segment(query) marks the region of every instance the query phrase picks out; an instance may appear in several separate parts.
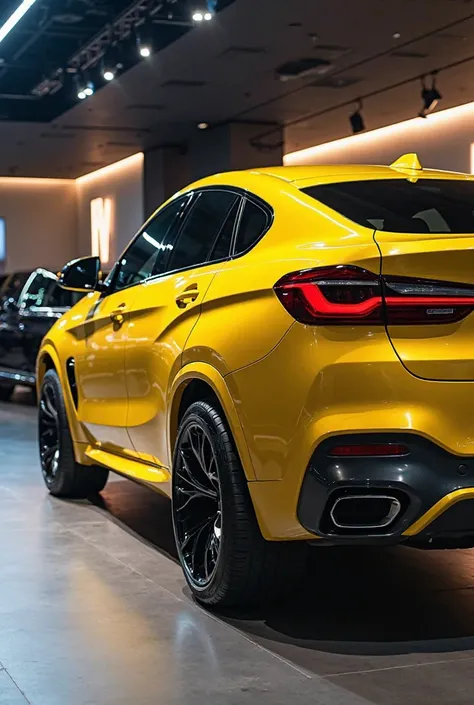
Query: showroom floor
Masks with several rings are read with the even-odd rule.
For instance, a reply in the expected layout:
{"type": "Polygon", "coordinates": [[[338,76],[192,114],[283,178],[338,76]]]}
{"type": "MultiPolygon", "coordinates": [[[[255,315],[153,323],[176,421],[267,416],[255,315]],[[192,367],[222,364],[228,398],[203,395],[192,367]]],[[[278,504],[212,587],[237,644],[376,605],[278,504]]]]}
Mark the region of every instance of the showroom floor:
{"type": "Polygon", "coordinates": [[[474,687],[474,552],[422,552],[412,549],[347,551],[322,548],[314,550],[310,580],[288,605],[247,614],[210,615],[191,602],[174,554],[168,501],[128,481],[113,478],[98,503],[59,501],[48,496],[43,487],[35,449],[35,410],[26,394],[17,394],[16,404],[0,405],[0,705],[164,705],[283,704],[352,705],[471,704],[474,687]]]}

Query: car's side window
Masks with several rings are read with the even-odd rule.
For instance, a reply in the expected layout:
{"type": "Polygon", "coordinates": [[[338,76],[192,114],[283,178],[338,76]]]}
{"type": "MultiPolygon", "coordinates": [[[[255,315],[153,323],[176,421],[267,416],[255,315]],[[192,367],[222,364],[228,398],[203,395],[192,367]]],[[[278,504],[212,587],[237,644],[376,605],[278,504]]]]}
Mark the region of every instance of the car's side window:
{"type": "Polygon", "coordinates": [[[188,196],[176,200],[162,210],[157,215],[135,239],[131,244],[117,264],[113,275],[111,291],[116,291],[139,283],[156,274],[161,272],[173,246],[173,240],[175,233],[175,226],[189,199],[188,196]]]}
{"type": "Polygon", "coordinates": [[[194,267],[209,261],[211,253],[216,242],[230,212],[235,203],[240,197],[230,191],[214,189],[209,189],[199,193],[182,227],[177,240],[167,264],[167,271],[171,271],[194,267]]]}
{"type": "Polygon", "coordinates": [[[209,258],[210,261],[218,261],[229,257],[230,256],[233,237],[242,199],[238,197],[232,206],[223,225],[211,252],[209,258]]]}
{"type": "Polygon", "coordinates": [[[55,285],[56,278],[52,273],[44,271],[38,271],[33,275],[22,293],[19,303],[21,309],[24,310],[46,306],[45,301],[50,291],[55,285]]]}
{"type": "Polygon", "coordinates": [[[234,252],[237,255],[245,252],[255,245],[267,229],[270,223],[270,216],[264,209],[252,201],[246,199],[237,234],[234,252]]]}
{"type": "Polygon", "coordinates": [[[65,309],[70,308],[76,304],[81,299],[85,296],[85,293],[70,291],[64,289],[56,284],[50,288],[43,305],[52,308],[65,309]]]}

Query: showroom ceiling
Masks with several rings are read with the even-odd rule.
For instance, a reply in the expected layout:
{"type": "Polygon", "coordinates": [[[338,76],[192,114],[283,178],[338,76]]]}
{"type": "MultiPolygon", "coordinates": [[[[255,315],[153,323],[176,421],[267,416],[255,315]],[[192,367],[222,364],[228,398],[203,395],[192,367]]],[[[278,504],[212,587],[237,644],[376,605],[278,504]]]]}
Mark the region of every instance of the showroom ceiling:
{"type": "MultiPolygon", "coordinates": [[[[421,108],[419,76],[439,69],[437,84],[443,97],[440,108],[474,100],[474,3],[469,0],[367,0],[237,0],[219,3],[220,11],[213,20],[196,26],[189,22],[189,0],[165,0],[155,16],[160,48],[150,59],[142,60],[86,100],[78,101],[76,93],[54,87],[58,69],[65,71],[70,59],[133,4],[122,0],[39,0],[0,47],[0,56],[5,65],[0,70],[0,131],[0,173],[5,175],[74,177],[148,147],[164,145],[180,146],[198,133],[197,124],[206,121],[211,127],[233,120],[255,123],[261,149],[269,149],[279,141],[277,125],[286,125],[286,152],[351,134],[348,119],[359,97],[363,97],[363,115],[369,129],[415,116],[421,108]],[[310,73],[290,78],[296,71],[310,68],[310,73]],[[16,113],[20,102],[28,117],[16,113]]],[[[19,0],[3,1],[0,12],[6,17],[19,0]]]]}

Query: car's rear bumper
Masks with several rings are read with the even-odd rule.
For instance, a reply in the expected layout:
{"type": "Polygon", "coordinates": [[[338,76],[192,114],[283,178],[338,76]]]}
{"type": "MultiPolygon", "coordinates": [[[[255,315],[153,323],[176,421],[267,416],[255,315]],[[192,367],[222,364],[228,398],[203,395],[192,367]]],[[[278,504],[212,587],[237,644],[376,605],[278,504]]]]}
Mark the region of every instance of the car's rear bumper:
{"type": "Polygon", "coordinates": [[[365,544],[378,545],[404,543],[427,546],[457,546],[474,545],[474,456],[461,456],[453,454],[419,435],[401,432],[395,433],[349,434],[331,437],[322,442],[314,452],[296,497],[294,483],[290,483],[288,477],[278,482],[250,482],[249,487],[262,531],[267,539],[307,539],[324,540],[332,544],[365,544]],[[363,517],[357,517],[354,524],[362,524],[357,529],[335,526],[331,513],[337,500],[346,496],[357,497],[393,497],[399,506],[397,515],[385,526],[366,528],[363,517]],[[337,444],[402,444],[408,449],[408,454],[392,457],[333,457],[330,452],[337,444]],[[294,508],[290,509],[289,496],[294,496],[294,508]]]}
{"type": "Polygon", "coordinates": [[[312,457],[302,484],[297,513],[300,522],[308,531],[331,541],[349,543],[395,543],[415,537],[426,542],[474,533],[474,488],[474,457],[458,456],[415,434],[391,433],[338,436],[328,439],[319,445],[312,457]],[[337,526],[331,513],[337,500],[346,496],[363,497],[392,497],[399,505],[397,515],[387,525],[365,528],[363,516],[357,517],[350,528],[337,526]],[[330,452],[336,445],[355,444],[397,444],[405,446],[409,453],[396,457],[331,457],[330,452]],[[466,508],[451,510],[454,506],[468,501],[471,513],[466,508]],[[361,528],[351,528],[359,523],[361,528]]]}

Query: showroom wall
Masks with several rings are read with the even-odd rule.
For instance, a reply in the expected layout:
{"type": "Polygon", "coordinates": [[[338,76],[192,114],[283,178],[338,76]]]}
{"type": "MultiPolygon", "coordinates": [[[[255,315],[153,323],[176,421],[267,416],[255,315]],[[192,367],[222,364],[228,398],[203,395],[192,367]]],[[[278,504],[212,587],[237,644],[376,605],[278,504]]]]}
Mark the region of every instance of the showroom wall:
{"type": "Polygon", "coordinates": [[[355,163],[390,164],[403,153],[416,152],[424,167],[467,172],[471,172],[471,151],[474,140],[474,102],[469,104],[434,113],[426,119],[418,118],[317,146],[287,155],[283,158],[286,165],[299,165],[338,163],[355,163]]]}
{"type": "Polygon", "coordinates": [[[91,208],[96,211],[97,228],[108,231],[109,246],[100,250],[104,265],[113,263],[117,258],[144,221],[143,182],[143,153],[139,153],[121,161],[82,177],[76,180],[77,198],[78,256],[84,256],[91,253],[91,228],[94,228],[91,208]]]}
{"type": "Polygon", "coordinates": [[[0,217],[4,219],[6,236],[6,260],[4,264],[5,271],[16,269],[28,269],[40,266],[53,269],[57,268],[77,254],[77,240],[76,191],[75,182],[71,180],[9,178],[0,178],[0,217]]]}
{"type": "MultiPolygon", "coordinates": [[[[114,261],[144,221],[143,189],[143,154],[139,153],[105,168],[74,180],[44,179],[27,179],[11,177],[0,177],[0,218],[5,225],[6,241],[5,245],[6,261],[0,263],[0,271],[26,270],[41,266],[55,270],[71,259],[90,254],[92,249],[92,237],[95,232],[98,244],[106,266],[114,261]]],[[[0,256],[3,249],[0,245],[0,256]]]]}

